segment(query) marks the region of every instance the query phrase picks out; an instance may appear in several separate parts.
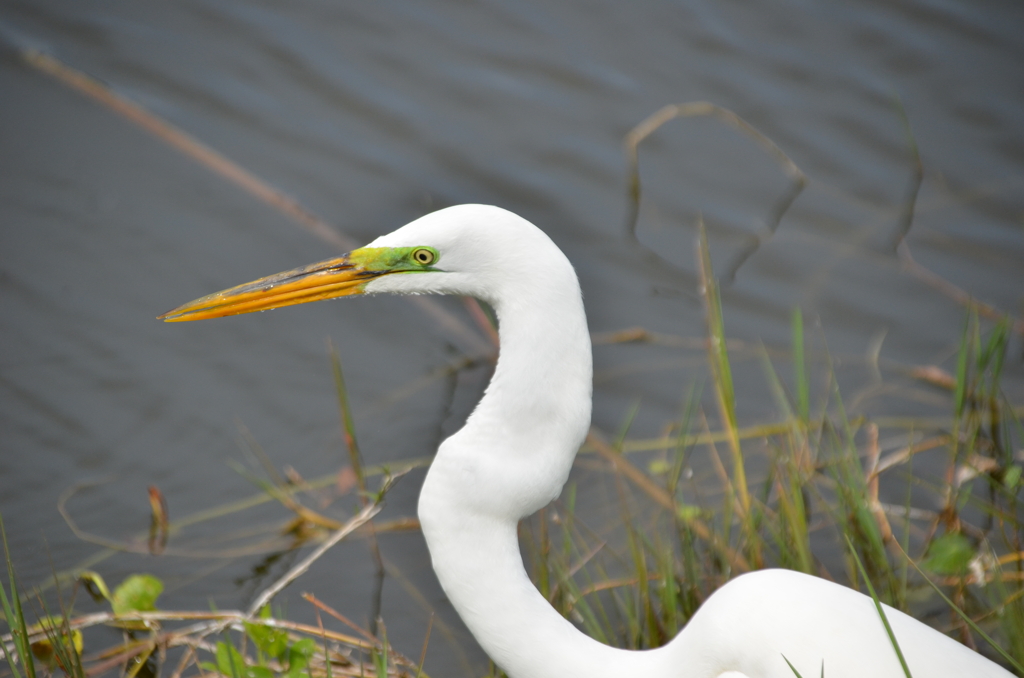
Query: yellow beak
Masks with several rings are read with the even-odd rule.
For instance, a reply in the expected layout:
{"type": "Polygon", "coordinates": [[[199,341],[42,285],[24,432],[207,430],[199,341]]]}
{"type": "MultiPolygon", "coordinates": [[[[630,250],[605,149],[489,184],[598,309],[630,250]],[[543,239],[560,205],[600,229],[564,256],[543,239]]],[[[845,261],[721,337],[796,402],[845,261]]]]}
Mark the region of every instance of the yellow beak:
{"type": "Polygon", "coordinates": [[[178,307],[157,317],[168,322],[178,322],[221,317],[271,309],[325,299],[360,294],[366,283],[378,276],[392,271],[386,270],[369,270],[360,262],[366,258],[357,255],[362,251],[358,250],[345,256],[317,263],[269,276],[206,296],[178,307]]]}

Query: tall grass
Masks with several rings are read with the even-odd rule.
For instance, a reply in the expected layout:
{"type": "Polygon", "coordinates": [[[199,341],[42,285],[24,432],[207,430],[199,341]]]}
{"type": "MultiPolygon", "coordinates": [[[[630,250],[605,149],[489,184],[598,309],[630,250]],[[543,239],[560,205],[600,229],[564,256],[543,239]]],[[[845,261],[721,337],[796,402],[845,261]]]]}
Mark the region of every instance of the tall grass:
{"type": "MultiPolygon", "coordinates": [[[[1011,332],[1008,320],[988,324],[968,313],[951,371],[932,365],[907,369],[910,378],[945,396],[946,410],[940,420],[871,417],[850,411],[826,351],[811,359],[801,311],[793,310],[789,371],[764,348],[757,352],[779,418],[766,424],[739,421],[724,317],[704,237],[699,258],[707,315],[706,345],[709,383],[690,387],[666,435],[649,441],[632,436],[640,402],[631,405],[613,436],[594,431],[581,451],[580,463],[592,469],[599,462],[619,507],[613,530],[597,525],[577,508],[584,493],[571,483],[559,501],[522,525],[523,555],[539,589],[555,608],[601,642],[636,649],[660,646],[677,634],[712,592],[735,576],[761,567],[783,567],[839,581],[917,617],[1018,671],[1024,660],[1024,543],[1021,406],[1010,401],[999,387],[1011,332]],[[905,496],[901,503],[886,503],[881,497],[905,496]]],[[[189,648],[174,673],[197,667],[234,677],[373,675],[397,677],[424,674],[422,664],[407,660],[390,646],[383,624],[378,633],[361,629],[314,598],[307,598],[319,611],[356,630],[356,636],[271,617],[262,598],[257,612],[162,612],[147,608],[117,608],[100,616],[49,615],[40,607],[41,623],[29,624],[9,558],[7,584],[0,589],[7,634],[2,638],[7,676],[26,678],[57,670],[76,677],[118,670],[131,677],[156,675],[163,652],[175,645],[189,648]],[[79,628],[114,623],[127,631],[125,641],[82,663],[79,628]]],[[[292,514],[286,534],[338,533],[345,523],[314,512],[299,501],[302,494],[338,480],[286,481],[258,481],[265,501],[275,501],[292,514]]],[[[331,352],[347,451],[366,520],[381,494],[368,491],[365,480],[387,470],[362,467],[340,364],[331,352]]],[[[256,505],[255,499],[208,513],[206,518],[256,505]]],[[[162,528],[173,535],[198,517],[162,528]]],[[[396,470],[423,464],[421,459],[394,463],[396,470]]],[[[79,581],[103,582],[95,573],[78,573],[79,581]]]]}
{"type": "Polygon", "coordinates": [[[849,413],[828,357],[809,367],[801,311],[792,315],[791,380],[783,380],[765,350],[761,354],[765,377],[780,416],[773,424],[742,428],[737,420],[724,320],[703,234],[699,261],[707,315],[707,349],[713,406],[708,412],[694,388],[670,434],[656,440],[635,440],[624,434],[604,451],[599,436],[592,436],[583,451],[601,454],[618,502],[622,531],[592,529],[577,510],[577,492],[571,489],[555,507],[523,525],[522,538],[529,567],[553,606],[597,639],[625,648],[654,648],[672,637],[716,588],[749,569],[782,567],[822,576],[871,593],[882,602],[909,613],[1024,675],[1024,524],[1020,452],[1024,439],[1020,405],[1009,402],[999,386],[1010,333],[1008,320],[985,327],[974,313],[967,317],[953,374],[934,366],[911,368],[912,379],[946,395],[947,410],[943,421],[897,421],[849,413]],[[713,469],[717,507],[684,479],[699,448],[713,469]],[[929,468],[941,467],[938,479],[913,472],[917,454],[927,454],[929,468]],[[907,497],[900,505],[880,500],[880,486],[889,491],[907,497]],[[814,370],[824,387],[815,393],[810,374],[814,370]],[[724,442],[726,455],[715,445],[724,442]]]}
{"type": "MultiPolygon", "coordinates": [[[[739,574],[763,567],[784,567],[839,581],[916,616],[1008,666],[1024,663],[1024,522],[1022,518],[1022,408],[1005,397],[999,385],[1010,336],[1009,322],[986,323],[969,313],[951,372],[936,366],[914,367],[907,374],[945,396],[947,407],[941,421],[870,417],[849,411],[828,356],[810,359],[801,311],[793,311],[789,371],[763,349],[758,354],[779,418],[766,424],[739,421],[724,321],[705,241],[701,239],[701,266],[707,311],[708,384],[690,387],[667,434],[651,441],[634,437],[632,427],[641,404],[631,405],[613,436],[594,431],[581,452],[580,463],[592,469],[599,462],[619,507],[614,529],[598,526],[578,508],[582,492],[571,483],[560,500],[521,526],[524,555],[538,588],[554,607],[600,641],[624,648],[654,648],[673,638],[715,589],[739,574]],[[922,474],[919,454],[941,473],[922,474]],[[885,503],[881,497],[899,495],[906,497],[900,504],[885,503]]],[[[424,675],[422,667],[391,648],[382,624],[378,634],[363,630],[310,596],[317,610],[358,631],[355,636],[272,617],[262,605],[260,612],[171,612],[126,608],[90,618],[39,613],[45,623],[29,624],[9,560],[7,584],[0,591],[7,631],[3,639],[6,668],[0,675],[35,678],[39,651],[51,648],[41,669],[78,676],[119,669],[130,676],[156,676],[163,653],[175,644],[190,648],[175,673],[199,666],[225,675],[252,678],[355,675],[396,676],[424,675]],[[149,637],[132,637],[81,663],[78,629],[101,623],[150,629],[149,637]]],[[[337,531],[344,523],[314,513],[299,501],[300,494],[336,480],[294,482],[258,481],[265,497],[295,514],[287,533],[337,531]]],[[[366,489],[366,480],[382,470],[361,467],[340,364],[331,356],[347,445],[365,513],[380,496],[366,489]]],[[[103,582],[93,573],[82,573],[80,581],[103,582]]],[[[179,535],[183,522],[164,529],[179,535]]],[[[400,470],[423,462],[394,463],[400,470]]]]}
{"type": "MultiPolygon", "coordinates": [[[[600,454],[620,500],[622,533],[611,539],[576,513],[577,492],[570,486],[561,501],[524,527],[523,538],[537,584],[552,603],[596,638],[624,647],[652,647],[675,635],[712,591],[733,576],[760,566],[781,566],[833,578],[859,588],[869,583],[883,601],[912,613],[947,609],[929,620],[971,645],[985,632],[1017,662],[1024,661],[1024,542],[1021,513],[1021,409],[1001,394],[1000,381],[1010,327],[1005,319],[986,328],[973,314],[967,318],[953,375],[929,367],[914,376],[948,392],[949,407],[942,424],[875,421],[845,412],[840,386],[827,361],[821,367],[829,387],[814,393],[808,372],[802,316],[794,312],[792,337],[793,378],[788,390],[766,354],[762,362],[781,417],[776,423],[741,427],[737,417],[722,313],[705,243],[700,258],[708,313],[708,362],[715,407],[704,409],[698,388],[691,390],[672,433],[657,441],[630,440],[628,432],[635,408],[612,445],[593,435],[584,452],[600,454]],[[697,449],[713,469],[720,501],[712,507],[688,478],[697,449]],[[913,473],[917,454],[941,455],[946,471],[938,482],[913,473]],[[907,500],[901,505],[885,505],[879,498],[880,482],[905,484],[907,500]],[[882,457],[882,435],[903,441],[882,457]],[[939,510],[920,508],[922,492],[939,510]],[[729,450],[724,461],[715,445],[723,441],[729,450]],[[646,465],[630,452],[647,449],[646,465]],[[955,609],[938,599],[946,595],[955,609]]],[[[287,674],[300,665],[311,675],[398,675],[385,638],[355,639],[322,628],[310,630],[279,620],[207,613],[215,626],[230,622],[257,650],[242,656],[229,637],[214,646],[218,672],[234,676],[253,668],[287,674]],[[281,649],[278,636],[257,628],[282,629],[322,640],[321,664],[286,654],[303,640],[294,637],[281,649]],[[333,668],[328,641],[368,651],[374,659],[333,668]]],[[[140,124],[175,148],[287,214],[324,239],[350,250],[350,244],[324,221],[223,156],[92,79],[49,56],[34,51],[21,53],[23,60],[140,124]]],[[[9,558],[7,584],[0,583],[0,596],[7,628],[2,649],[11,676],[35,678],[33,644],[49,640],[64,672],[80,672],[74,633],[66,614],[35,628],[29,625],[9,558]]],[[[668,119],[713,115],[751,137],[777,159],[791,183],[767,221],[770,232],[807,181],[804,175],[774,143],[733,113],[705,101],[664,107],[628,134],[630,213],[627,224],[634,237],[640,197],[637,146],[668,119]]],[[[296,515],[288,534],[310,534],[339,525],[292,500],[298,492],[335,482],[335,476],[289,487],[265,483],[261,497],[192,517],[193,522],[275,500],[296,515]]],[[[365,497],[367,469],[362,469],[339,368],[336,373],[353,473],[365,497]]],[[[914,145],[917,167],[899,240],[909,229],[922,172],[914,145]]],[[[156,646],[127,641],[111,655],[126,661],[156,646]]],[[[900,261],[912,271],[924,273],[901,244],[900,261]]],[[[166,613],[161,620],[196,620],[199,613],[166,613]]],[[[183,636],[161,631],[155,636],[166,644],[183,636]]],[[[288,541],[302,546],[305,536],[288,541]]],[[[162,621],[152,615],[138,622],[162,621]]]]}

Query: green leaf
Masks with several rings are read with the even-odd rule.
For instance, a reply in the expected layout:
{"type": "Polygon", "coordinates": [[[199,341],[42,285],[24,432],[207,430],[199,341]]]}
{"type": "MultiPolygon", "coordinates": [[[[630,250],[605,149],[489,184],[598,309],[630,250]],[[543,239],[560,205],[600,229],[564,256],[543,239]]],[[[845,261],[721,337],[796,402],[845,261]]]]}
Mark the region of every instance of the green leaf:
{"type": "Polygon", "coordinates": [[[701,507],[689,504],[679,503],[676,508],[677,515],[682,521],[687,522],[700,518],[703,514],[703,510],[701,507]]]}
{"type": "Polygon", "coordinates": [[[287,675],[291,678],[300,678],[305,675],[305,670],[316,649],[316,641],[310,638],[305,638],[294,643],[288,651],[288,670],[287,675]]]}
{"type": "Polygon", "coordinates": [[[102,576],[93,571],[83,571],[78,574],[78,580],[84,584],[88,592],[95,602],[100,603],[105,599],[108,601],[112,600],[110,592],[102,576]]]}
{"type": "Polygon", "coordinates": [[[1005,473],[1003,479],[1003,484],[1008,490],[1013,491],[1016,487],[1021,478],[1022,472],[1022,467],[1018,465],[1012,465],[1005,473]]]}
{"type": "Polygon", "coordinates": [[[269,656],[276,659],[282,657],[287,649],[288,639],[287,632],[282,629],[260,624],[248,623],[244,624],[246,632],[260,650],[269,656]]]}
{"type": "Polygon", "coordinates": [[[161,580],[151,575],[130,575],[115,589],[112,600],[112,608],[116,616],[138,612],[156,611],[155,601],[163,591],[163,584],[161,580]]]}
{"type": "Polygon", "coordinates": [[[216,645],[216,655],[217,663],[215,667],[206,662],[202,664],[203,667],[233,678],[275,678],[274,672],[265,666],[248,666],[242,654],[231,644],[223,641],[218,641],[216,645]]]}
{"type": "Polygon", "coordinates": [[[974,549],[969,539],[960,533],[950,533],[936,539],[930,543],[925,559],[920,565],[927,571],[941,575],[959,575],[964,573],[974,555],[974,549]]]}
{"type": "Polygon", "coordinates": [[[216,644],[216,649],[217,669],[219,673],[234,678],[244,678],[246,667],[243,657],[234,646],[219,640],[216,644]]]}
{"type": "Polygon", "coordinates": [[[652,475],[664,475],[672,470],[672,465],[667,460],[661,459],[654,459],[648,465],[648,473],[652,475]]]}

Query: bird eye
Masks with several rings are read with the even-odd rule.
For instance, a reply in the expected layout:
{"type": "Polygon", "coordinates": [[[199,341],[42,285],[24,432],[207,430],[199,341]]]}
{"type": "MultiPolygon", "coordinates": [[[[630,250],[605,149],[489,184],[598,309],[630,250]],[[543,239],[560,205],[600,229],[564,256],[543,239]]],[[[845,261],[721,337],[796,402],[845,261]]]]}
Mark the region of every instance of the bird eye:
{"type": "Polygon", "coordinates": [[[437,255],[433,250],[425,248],[418,248],[412,252],[411,258],[418,264],[425,266],[432,264],[437,259],[437,255]]]}

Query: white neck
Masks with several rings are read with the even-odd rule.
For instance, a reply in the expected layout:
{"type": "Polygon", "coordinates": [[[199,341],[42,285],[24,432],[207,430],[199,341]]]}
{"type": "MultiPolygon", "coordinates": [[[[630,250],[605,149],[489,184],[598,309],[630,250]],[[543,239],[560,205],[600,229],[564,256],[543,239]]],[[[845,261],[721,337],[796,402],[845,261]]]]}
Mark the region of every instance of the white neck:
{"type": "Polygon", "coordinates": [[[584,635],[556,612],[534,587],[523,568],[517,537],[518,520],[544,506],[558,495],[571,467],[573,458],[589,427],[592,377],[591,345],[575,276],[569,267],[570,285],[549,285],[535,294],[545,295],[541,303],[529,290],[518,289],[513,302],[504,295],[490,300],[499,316],[500,356],[488,390],[463,429],[443,443],[428,474],[420,498],[419,515],[437,576],[453,605],[488,655],[513,678],[564,678],[571,675],[622,676],[636,672],[648,654],[612,649],[584,635]],[[517,422],[531,422],[529,427],[517,426],[517,422]]]}
{"type": "Polygon", "coordinates": [[[556,612],[536,589],[524,570],[520,555],[515,522],[473,516],[457,522],[460,534],[441,540],[428,538],[431,551],[435,570],[454,607],[487,654],[512,678],[565,678],[580,676],[591,678],[660,675],[641,669],[648,652],[630,652],[609,647],[589,638],[556,612]]]}

